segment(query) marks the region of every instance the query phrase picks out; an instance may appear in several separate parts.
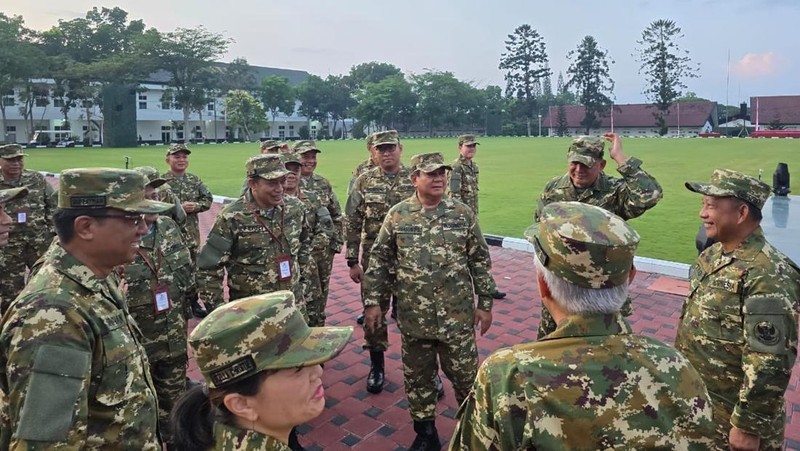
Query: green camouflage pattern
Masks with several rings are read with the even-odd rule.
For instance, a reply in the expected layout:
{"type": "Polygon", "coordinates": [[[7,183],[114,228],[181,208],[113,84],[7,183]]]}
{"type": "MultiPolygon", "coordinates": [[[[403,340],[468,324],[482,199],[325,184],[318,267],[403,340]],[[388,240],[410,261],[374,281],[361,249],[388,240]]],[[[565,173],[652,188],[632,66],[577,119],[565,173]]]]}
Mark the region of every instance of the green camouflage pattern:
{"type": "Polygon", "coordinates": [[[556,202],[546,205],[541,213],[540,222],[533,227],[538,228],[535,234],[530,235],[531,228],[525,233],[534,246],[535,252],[541,263],[556,276],[569,283],[580,287],[597,289],[615,287],[627,282],[640,237],[636,231],[619,217],[599,207],[579,202],[556,202]]]}
{"type": "MultiPolygon", "coordinates": [[[[169,189],[180,202],[193,202],[198,204],[198,209],[194,212],[186,214],[186,218],[184,222],[176,221],[181,227],[182,232],[188,243],[194,259],[196,253],[200,246],[201,240],[199,226],[199,213],[209,210],[213,202],[213,195],[199,177],[193,174],[187,172],[181,176],[177,176],[168,171],[162,174],[162,178],[166,179],[168,183],[169,189]]],[[[165,194],[163,201],[169,201],[169,196],[165,194]]]]}
{"type": "Polygon", "coordinates": [[[167,180],[161,176],[156,168],[151,166],[139,166],[132,169],[141,174],[146,178],[145,183],[146,187],[151,187],[157,189],[167,183],[167,180]]]}
{"type": "Polygon", "coordinates": [[[316,148],[316,145],[314,140],[302,140],[295,142],[292,147],[293,151],[296,152],[300,150],[302,148],[316,148]]]}
{"type": "Polygon", "coordinates": [[[215,441],[213,451],[292,451],[289,446],[272,437],[260,433],[252,430],[240,429],[233,426],[227,425],[217,422],[214,426],[214,430],[213,434],[215,441]]]}
{"type": "Polygon", "coordinates": [[[27,156],[28,154],[24,153],[23,147],[17,144],[8,144],[0,146],[0,158],[4,159],[8,159],[27,156]]]}
{"type": "Polygon", "coordinates": [[[710,436],[713,432],[712,412],[709,396],[698,373],[680,353],[655,339],[634,335],[629,324],[618,315],[574,315],[566,318],[552,334],[540,341],[522,344],[496,351],[480,367],[472,392],[457,414],[458,422],[450,446],[451,450],[563,449],[576,450],[621,449],[665,449],[712,450],[710,436]]]}
{"type": "Polygon", "coordinates": [[[0,187],[5,193],[3,202],[5,211],[12,219],[13,223],[9,232],[9,241],[7,245],[0,248],[0,271],[3,275],[0,287],[0,314],[7,306],[22,290],[25,284],[26,271],[30,269],[41,255],[46,251],[55,233],[52,223],[52,216],[55,211],[55,197],[54,190],[41,174],[35,171],[23,170],[18,180],[6,180],[0,171],[0,187]],[[23,189],[28,195],[18,195],[23,189]],[[19,220],[24,216],[24,222],[19,220]],[[16,197],[11,195],[17,193],[16,197]]]}
{"type": "Polygon", "coordinates": [[[390,130],[386,131],[375,132],[372,136],[372,146],[379,146],[385,144],[400,144],[399,133],[395,130],[390,130]]]}
{"type": "Polygon", "coordinates": [[[351,179],[348,185],[348,194],[352,189],[356,180],[360,175],[374,168],[380,166],[374,162],[371,157],[366,160],[358,165],[355,169],[352,174],[351,179]]]}
{"type": "Polygon", "coordinates": [[[156,201],[146,200],[144,190],[147,179],[137,171],[111,168],[79,168],[65,170],[61,172],[59,179],[58,202],[57,207],[61,209],[93,209],[110,208],[133,213],[161,213],[170,209],[172,205],[156,201]]]}
{"type": "Polygon", "coordinates": [[[771,187],[757,178],[739,172],[726,169],[716,169],[712,174],[710,183],[694,182],[686,182],[684,186],[691,191],[710,196],[717,197],[735,197],[751,204],[761,210],[771,193],[771,187]]]}
{"type": "Polygon", "coordinates": [[[605,142],[603,138],[588,136],[577,136],[573,141],[568,149],[567,158],[567,162],[579,162],[591,168],[596,162],[603,159],[605,142]]]}
{"type": "Polygon", "coordinates": [[[293,149],[293,152],[299,155],[309,152],[321,153],[322,152],[316,145],[312,144],[307,144],[306,145],[304,141],[300,141],[302,142],[296,144],[293,149]],[[299,144],[303,142],[305,144],[299,144]]]}
{"type": "Polygon", "coordinates": [[[289,172],[285,167],[284,160],[281,155],[273,154],[256,155],[248,159],[245,166],[247,178],[260,177],[266,180],[274,180],[285,176],[289,172]]]}
{"type": "Polygon", "coordinates": [[[133,169],[145,176],[147,180],[146,186],[155,187],[157,200],[167,203],[173,204],[172,208],[162,214],[171,218],[181,227],[186,223],[187,214],[183,208],[180,200],[170,188],[166,179],[162,178],[157,169],[150,166],[140,166],[133,169]]]}
{"type": "Polygon", "coordinates": [[[207,240],[197,259],[197,282],[199,294],[208,310],[223,305],[223,282],[227,271],[227,284],[231,300],[271,291],[292,290],[297,298],[299,307],[304,310],[303,286],[300,281],[310,269],[309,263],[312,239],[312,229],[305,214],[305,208],[300,200],[290,197],[284,197],[284,203],[271,209],[262,209],[256,204],[249,189],[242,197],[224,207],[217,215],[207,240]],[[278,271],[278,258],[282,255],[291,255],[292,278],[281,282],[278,271]],[[253,210],[261,220],[281,241],[276,242],[254,217],[253,210]]]}
{"type": "Polygon", "coordinates": [[[1,449],[114,449],[161,450],[157,422],[158,412],[154,385],[150,376],[148,361],[140,340],[141,334],[136,323],[127,312],[126,301],[118,289],[119,280],[114,273],[105,279],[96,279],[92,271],[56,243],[46,252],[43,264],[0,320],[0,389],[4,397],[1,449]]]}
{"type": "Polygon", "coordinates": [[[275,291],[232,301],[216,309],[200,322],[190,334],[189,343],[198,366],[209,388],[218,388],[266,370],[276,370],[321,364],[338,355],[352,336],[353,327],[309,327],[295,303],[295,298],[291,291],[275,291]]]}
{"type": "Polygon", "coordinates": [[[23,187],[0,189],[0,204],[4,204],[10,201],[20,199],[26,196],[29,192],[27,187],[23,187]]]}
{"type": "Polygon", "coordinates": [[[479,209],[479,167],[473,160],[460,156],[451,163],[451,170],[448,175],[447,194],[450,198],[461,201],[469,206],[477,216],[479,209]]]}
{"type": "Polygon", "coordinates": [[[268,151],[273,150],[277,151],[281,146],[280,142],[276,140],[266,140],[261,143],[260,148],[261,151],[268,151]]]}
{"type": "Polygon", "coordinates": [[[413,173],[417,171],[428,173],[435,171],[441,168],[452,170],[451,166],[444,163],[442,154],[437,152],[431,153],[419,154],[412,156],[410,163],[410,172],[413,173]]]}
{"type": "Polygon", "coordinates": [[[375,135],[374,133],[371,133],[365,138],[366,144],[368,148],[374,145],[374,141],[375,135]]]}
{"type": "Polygon", "coordinates": [[[310,191],[306,193],[298,192],[296,196],[285,192],[285,197],[293,197],[299,200],[303,207],[305,218],[313,237],[310,244],[311,248],[307,253],[309,253],[309,261],[303,269],[303,276],[301,280],[302,290],[308,324],[313,327],[319,327],[324,326],[325,318],[325,309],[327,301],[327,291],[323,297],[322,277],[324,273],[318,266],[317,252],[314,251],[315,246],[327,247],[329,234],[332,227],[330,216],[325,207],[320,207],[320,199],[315,192],[310,191]]]}
{"type": "Polygon", "coordinates": [[[181,143],[173,143],[175,144],[171,144],[167,150],[167,155],[170,155],[182,152],[186,153],[187,155],[192,153],[185,144],[181,143]]]}
{"type": "Polygon", "coordinates": [[[800,295],[800,268],[766,241],[762,231],[759,227],[731,253],[725,253],[720,243],[713,244],[699,256],[690,270],[690,294],[684,302],[675,345],[692,363],[704,379],[712,398],[717,429],[715,440],[716,446],[727,449],[730,425],[761,436],[761,449],[782,449],[784,437],[785,409],[784,396],[797,355],[798,310],[800,295]]]}
{"type": "Polygon", "coordinates": [[[481,144],[477,141],[477,136],[470,134],[463,134],[465,135],[460,135],[458,138],[458,145],[459,147],[463,145],[473,145],[473,144],[477,145],[481,144]]]}
{"type": "Polygon", "coordinates": [[[171,218],[160,216],[154,222],[150,233],[142,238],[138,254],[133,262],[124,266],[124,278],[128,284],[127,298],[130,315],[135,319],[143,335],[142,342],[150,363],[150,373],[155,385],[159,409],[159,423],[163,439],[169,443],[169,413],[184,391],[187,367],[187,321],[191,316],[191,302],[196,294],[194,271],[190,253],[178,226],[171,218]],[[171,307],[168,311],[156,312],[154,300],[154,290],[161,286],[166,287],[171,307]]]}

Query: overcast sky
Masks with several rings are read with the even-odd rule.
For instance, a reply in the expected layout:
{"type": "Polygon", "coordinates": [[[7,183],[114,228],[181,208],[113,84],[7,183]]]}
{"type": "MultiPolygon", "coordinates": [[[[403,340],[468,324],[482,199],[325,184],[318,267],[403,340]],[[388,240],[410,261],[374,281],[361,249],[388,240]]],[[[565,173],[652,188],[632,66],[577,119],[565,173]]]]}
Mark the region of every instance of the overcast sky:
{"type": "Polygon", "coordinates": [[[643,103],[644,79],[633,56],[642,31],[652,20],[673,19],[685,34],[679,43],[701,67],[700,78],[687,81],[688,89],[700,96],[730,105],[749,100],[749,96],[800,94],[800,0],[631,0],[563,0],[547,2],[524,0],[407,0],[390,2],[375,0],[326,1],[322,0],[271,1],[267,0],[124,0],[104,4],[86,0],[59,2],[36,0],[3,0],[1,10],[8,15],[22,15],[28,27],[41,30],[57,24],[58,20],[82,17],[92,6],[122,7],[134,19],[143,19],[148,26],[164,31],[201,25],[235,39],[223,61],[244,56],[250,64],[301,70],[322,76],[347,73],[352,65],[370,61],[392,62],[407,74],[432,69],[453,72],[456,77],[482,87],[492,84],[504,86],[503,73],[497,68],[507,35],[521,24],[528,23],[545,38],[555,89],[557,73],[568,68],[567,52],[575,48],[585,35],[592,35],[616,63],[611,66],[617,103],[643,103]],[[729,66],[730,82],[725,83],[729,66]]]}

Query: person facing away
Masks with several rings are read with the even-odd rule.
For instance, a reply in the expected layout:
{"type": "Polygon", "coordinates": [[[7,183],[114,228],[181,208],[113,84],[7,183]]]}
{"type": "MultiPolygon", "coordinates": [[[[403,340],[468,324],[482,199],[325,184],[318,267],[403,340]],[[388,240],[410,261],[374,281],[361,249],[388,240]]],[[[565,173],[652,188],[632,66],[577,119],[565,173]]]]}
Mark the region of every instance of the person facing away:
{"type": "Polygon", "coordinates": [[[206,384],[188,391],[180,400],[171,415],[175,445],[178,450],[268,450],[289,451],[295,426],[312,420],[321,414],[325,406],[325,392],[321,378],[323,373],[322,364],[339,354],[352,336],[353,327],[309,327],[294,304],[294,295],[289,291],[279,291],[245,298],[222,305],[210,313],[191,333],[189,343],[206,384]]]}
{"type": "Polygon", "coordinates": [[[713,427],[710,399],[700,375],[683,355],[658,340],[634,334],[629,323],[619,313],[635,273],[632,260],[639,241],[639,234],[620,218],[601,208],[578,202],[556,202],[543,207],[538,225],[529,237],[533,244],[539,294],[557,322],[557,329],[539,341],[521,344],[496,351],[481,365],[471,393],[458,412],[458,423],[450,445],[450,450],[505,450],[518,449],[577,450],[615,449],[709,449],[713,427]]]}

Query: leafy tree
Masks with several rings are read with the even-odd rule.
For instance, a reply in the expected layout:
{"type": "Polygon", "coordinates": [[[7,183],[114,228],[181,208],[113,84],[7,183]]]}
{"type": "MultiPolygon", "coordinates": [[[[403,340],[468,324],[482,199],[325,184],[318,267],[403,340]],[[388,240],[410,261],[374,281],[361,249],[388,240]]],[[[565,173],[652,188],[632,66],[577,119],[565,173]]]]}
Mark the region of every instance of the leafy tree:
{"type": "Polygon", "coordinates": [[[681,48],[677,41],[683,37],[682,29],[671,20],[661,19],[651,23],[642,33],[641,39],[636,40],[638,56],[634,55],[640,64],[639,73],[645,75],[647,86],[643,92],[657,109],[654,115],[660,135],[665,135],[668,131],[665,118],[672,103],[681,96],[681,90],[686,88],[685,79],[698,77],[699,66],[692,63],[688,51],[681,48]]]}
{"type": "Polygon", "coordinates": [[[599,127],[599,117],[605,115],[612,103],[610,96],[613,91],[614,83],[609,74],[609,61],[607,51],[599,47],[594,37],[586,35],[575,50],[570,51],[567,55],[567,59],[572,61],[567,71],[569,77],[566,86],[574,86],[580,102],[585,108],[585,115],[581,123],[587,134],[593,128],[599,127]]]}
{"type": "Polygon", "coordinates": [[[327,88],[324,79],[316,75],[310,75],[296,88],[297,98],[300,102],[298,111],[310,120],[315,120],[324,121],[326,118],[325,105],[325,99],[327,88]]]}
{"type": "Polygon", "coordinates": [[[249,93],[243,90],[230,90],[225,97],[225,106],[228,123],[235,127],[241,128],[247,141],[251,141],[252,134],[263,131],[267,127],[266,114],[260,103],[249,93]]]}
{"type": "Polygon", "coordinates": [[[242,57],[238,57],[233,60],[224,67],[224,69],[218,71],[220,83],[218,85],[223,94],[236,89],[244,90],[253,93],[259,88],[253,67],[248,62],[246,58],[242,57]]]}
{"type": "Polygon", "coordinates": [[[568,135],[568,123],[566,115],[566,110],[565,105],[562,103],[557,106],[556,125],[556,132],[558,136],[562,137],[568,135]]]}
{"type": "Polygon", "coordinates": [[[555,103],[559,105],[574,105],[578,104],[576,97],[574,93],[570,91],[564,80],[563,73],[559,72],[557,80],[557,87],[555,103]]]}
{"type": "Polygon", "coordinates": [[[356,99],[358,103],[353,112],[354,116],[363,124],[373,124],[383,128],[390,128],[407,130],[411,123],[415,113],[417,102],[417,96],[413,91],[410,83],[401,75],[394,75],[385,78],[376,83],[366,83],[364,89],[357,92],[356,99]]]}
{"type": "Polygon", "coordinates": [[[507,104],[506,100],[502,94],[502,87],[491,85],[483,89],[483,96],[485,107],[485,132],[487,136],[495,136],[499,135],[501,131],[503,118],[507,104]]]}
{"type": "Polygon", "coordinates": [[[690,91],[686,92],[686,93],[675,100],[677,102],[691,102],[710,101],[710,100],[697,96],[696,92],[690,91]]]}
{"type": "Polygon", "coordinates": [[[527,23],[516,28],[513,33],[508,35],[505,45],[506,52],[501,55],[499,69],[505,70],[506,90],[506,95],[515,97],[517,101],[517,107],[526,119],[528,136],[530,136],[531,120],[539,114],[539,108],[536,90],[543,78],[549,76],[551,72],[548,66],[548,60],[543,37],[527,23]]]}
{"type": "Polygon", "coordinates": [[[341,137],[343,138],[347,132],[344,120],[355,105],[355,100],[353,97],[345,76],[329,75],[325,80],[325,90],[326,88],[325,100],[323,104],[323,108],[333,122],[332,132],[336,132],[338,123],[341,119],[343,125],[341,137]]]}
{"type": "Polygon", "coordinates": [[[273,75],[264,78],[261,82],[260,95],[262,103],[272,116],[272,125],[271,129],[274,130],[274,122],[278,113],[290,115],[294,112],[295,106],[295,94],[287,78],[273,75]]]}
{"type": "Polygon", "coordinates": [[[352,67],[346,77],[347,82],[353,90],[359,90],[364,88],[367,83],[376,83],[390,76],[402,76],[403,74],[401,70],[392,64],[372,61],[374,62],[362,63],[352,67]]]}
{"type": "Polygon", "coordinates": [[[466,122],[469,114],[480,107],[482,113],[483,107],[476,104],[481,103],[472,86],[459,80],[451,72],[430,71],[411,77],[413,89],[418,97],[417,116],[423,120],[427,126],[430,134],[434,135],[435,128],[441,126],[447,126],[451,131],[466,122]]]}

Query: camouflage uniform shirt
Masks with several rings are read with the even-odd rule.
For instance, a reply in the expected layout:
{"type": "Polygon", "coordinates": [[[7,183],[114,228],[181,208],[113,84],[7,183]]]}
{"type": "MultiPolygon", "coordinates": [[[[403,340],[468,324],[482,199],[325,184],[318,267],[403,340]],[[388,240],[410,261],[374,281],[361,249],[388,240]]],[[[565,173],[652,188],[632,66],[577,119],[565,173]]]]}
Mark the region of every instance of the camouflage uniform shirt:
{"type": "Polygon", "coordinates": [[[214,428],[214,434],[215,444],[213,448],[214,451],[291,451],[288,445],[284,444],[278,440],[271,437],[252,430],[245,430],[219,423],[215,423],[214,428]]]}
{"type": "Polygon", "coordinates": [[[496,289],[490,274],[491,262],[488,248],[474,214],[466,204],[445,197],[435,209],[425,210],[416,195],[390,208],[371,253],[370,262],[364,278],[365,306],[380,306],[378,299],[394,291],[398,298],[398,324],[402,333],[417,338],[445,340],[454,333],[472,329],[475,309],[474,294],[478,294],[478,308],[490,312],[493,301],[491,295],[496,289]]]}
{"type": "Polygon", "coordinates": [[[472,159],[467,159],[461,156],[451,164],[452,169],[449,174],[448,191],[451,198],[456,199],[468,205],[477,216],[478,213],[478,189],[479,169],[472,159]]]}
{"type": "Polygon", "coordinates": [[[116,449],[161,450],[157,422],[157,402],[145,352],[140,342],[141,333],[126,310],[124,298],[117,289],[118,279],[113,274],[104,280],[96,279],[90,270],[60,246],[54,245],[48,251],[43,265],[3,316],[0,333],[0,386],[7,401],[4,407],[4,435],[0,449],[47,449],[59,447],[74,449],[116,449]]]}
{"type": "Polygon", "coordinates": [[[718,424],[717,444],[727,449],[727,433],[732,425],[762,437],[762,446],[782,447],[784,431],[784,395],[797,354],[798,304],[800,297],[800,269],[766,241],[759,227],[733,253],[725,254],[720,243],[716,243],[701,254],[691,269],[690,293],[684,304],[675,345],[706,378],[705,382],[714,403],[715,419],[718,424]]]}
{"type": "Polygon", "coordinates": [[[593,186],[585,189],[579,189],[574,186],[568,174],[553,179],[547,183],[540,197],[534,217],[534,222],[538,222],[542,208],[549,203],[561,201],[577,201],[601,207],[627,220],[640,216],[647,210],[655,206],[663,195],[662,188],[654,178],[641,168],[642,161],[632,157],[619,167],[618,172],[624,177],[621,179],[608,176],[602,172],[593,186]]]}
{"type": "Polygon", "coordinates": [[[304,194],[314,193],[318,199],[317,208],[317,215],[326,224],[331,223],[327,235],[328,241],[325,246],[315,246],[314,251],[340,252],[343,241],[343,215],[340,204],[331,184],[326,178],[315,173],[308,177],[300,177],[299,190],[304,194]]]}
{"type": "Polygon", "coordinates": [[[187,239],[193,251],[200,248],[199,213],[209,210],[213,201],[213,196],[203,182],[194,174],[186,173],[182,176],[176,176],[168,171],[161,175],[168,183],[170,189],[181,202],[194,202],[198,204],[198,210],[192,213],[187,213],[186,223],[183,227],[184,235],[187,239]]]}
{"type": "Polygon", "coordinates": [[[701,378],[685,357],[670,347],[654,339],[633,335],[629,323],[617,315],[574,315],[565,319],[552,334],[540,341],[499,350],[485,360],[478,372],[473,391],[458,412],[459,421],[451,441],[451,450],[526,449],[560,449],[581,450],[610,449],[708,449],[709,436],[713,430],[711,405],[701,378]]]}
{"type": "Polygon", "coordinates": [[[348,194],[351,190],[357,178],[362,174],[374,168],[380,166],[374,162],[371,157],[367,159],[367,160],[359,164],[353,172],[351,179],[348,186],[348,194]]]}

